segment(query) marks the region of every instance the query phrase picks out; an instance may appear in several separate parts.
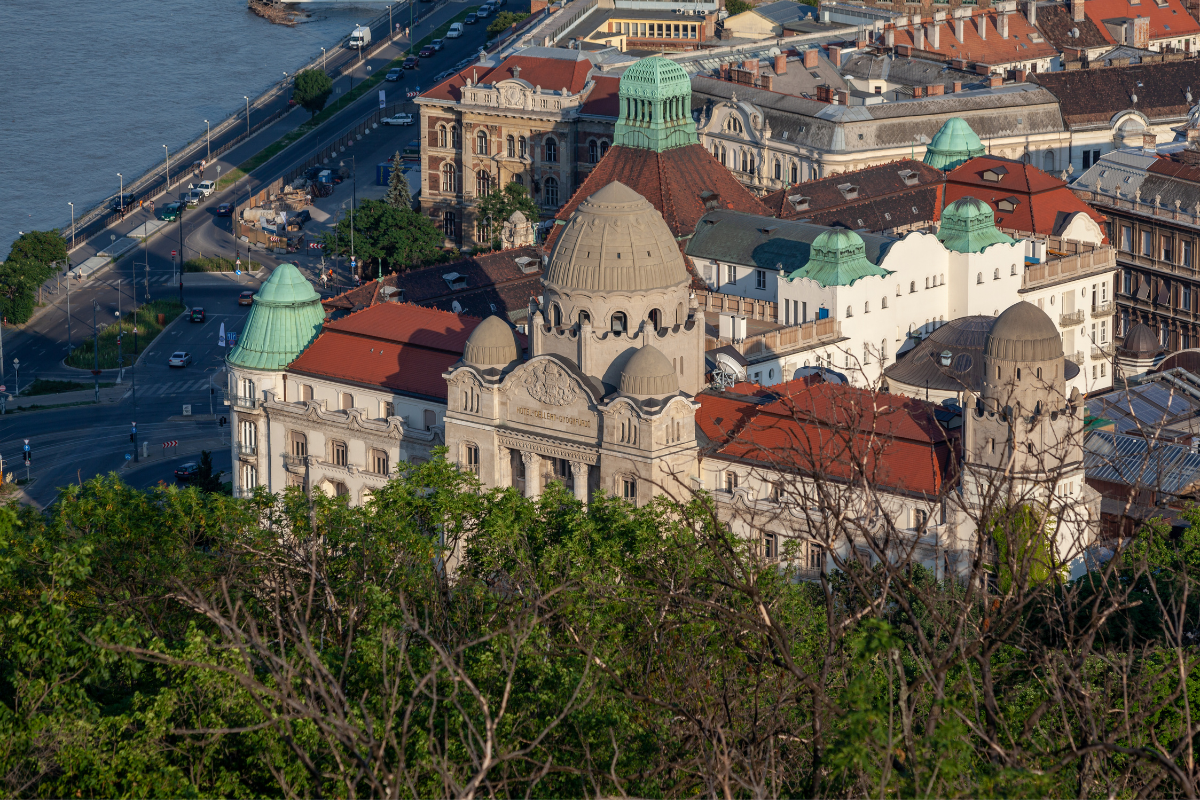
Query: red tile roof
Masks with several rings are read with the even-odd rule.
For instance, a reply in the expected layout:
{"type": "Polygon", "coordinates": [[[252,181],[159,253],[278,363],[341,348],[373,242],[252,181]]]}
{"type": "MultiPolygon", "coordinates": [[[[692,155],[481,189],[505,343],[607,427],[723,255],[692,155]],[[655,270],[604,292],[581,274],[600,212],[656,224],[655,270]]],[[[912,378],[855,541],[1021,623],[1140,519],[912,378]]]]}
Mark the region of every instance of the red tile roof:
{"type": "MultiPolygon", "coordinates": [[[[1058,54],[1056,48],[1042,37],[1023,15],[1015,13],[1008,15],[1008,39],[1001,38],[997,25],[998,15],[993,10],[977,10],[964,25],[964,41],[956,39],[954,20],[950,18],[939,24],[939,48],[933,48],[930,30],[934,24],[932,17],[923,21],[926,30],[923,51],[938,54],[947,59],[958,58],[994,65],[1054,57],[1058,54]],[[978,27],[981,23],[986,26],[986,38],[981,38],[978,27]],[[1040,41],[1034,41],[1030,34],[1037,36],[1040,41]]],[[[915,45],[915,35],[911,27],[895,30],[895,45],[915,45]]]]}
{"type": "MultiPolygon", "coordinates": [[[[556,216],[557,220],[566,222],[585,199],[613,181],[619,181],[645,197],[663,216],[672,232],[678,238],[690,236],[706,211],[706,199],[699,196],[706,191],[714,193],[707,200],[716,203],[717,207],[770,216],[770,212],[762,202],[742,186],[727,168],[723,166],[699,143],[665,150],[661,153],[650,150],[620,146],[612,146],[556,216]]],[[[562,226],[555,224],[546,242],[547,250],[552,249],[562,226]]]]}
{"type": "Polygon", "coordinates": [[[783,188],[765,196],[763,202],[775,216],[784,219],[805,219],[820,225],[841,224],[853,229],[865,228],[874,231],[938,220],[941,207],[943,176],[940,170],[910,159],[895,161],[783,188]],[[807,198],[808,202],[802,211],[787,198],[795,196],[807,198]],[[918,182],[910,186],[900,173],[906,171],[918,182]],[[854,188],[849,198],[842,188],[848,184],[854,188]]]}
{"type": "Polygon", "coordinates": [[[968,161],[946,174],[945,204],[949,204],[965,196],[971,196],[989,203],[993,209],[998,226],[1030,233],[1057,235],[1072,215],[1078,212],[1086,213],[1104,229],[1105,217],[1078,198],[1062,180],[1024,162],[989,156],[981,156],[968,161]],[[1001,210],[998,202],[1011,198],[1016,200],[1014,211],[1001,210]],[[982,175],[990,170],[995,172],[1004,170],[999,181],[986,180],[982,175]]]}
{"type": "Polygon", "coordinates": [[[289,366],[289,372],[327,378],[359,385],[383,388],[397,392],[445,400],[448,391],[442,373],[461,358],[466,339],[482,320],[404,303],[380,303],[340,319],[326,322],[318,338],[289,366]]]}
{"type": "Polygon", "coordinates": [[[895,491],[937,495],[951,478],[956,444],[935,421],[934,405],[906,397],[873,392],[837,384],[799,380],[771,387],[772,400],[729,393],[705,392],[697,398],[702,407],[696,418],[716,457],[755,462],[772,469],[820,475],[840,481],[866,480],[895,491]]]}
{"type": "Polygon", "coordinates": [[[1200,34],[1200,24],[1190,16],[1179,0],[1165,0],[1161,8],[1155,0],[1143,0],[1135,5],[1125,0],[1088,0],[1084,5],[1085,14],[1111,43],[1117,43],[1103,21],[1125,18],[1148,17],[1150,21],[1150,40],[1200,34]]]}
{"type": "Polygon", "coordinates": [[[581,113],[585,115],[610,117],[615,119],[619,114],[619,99],[618,94],[620,78],[611,76],[596,76],[594,80],[594,87],[588,95],[581,109],[581,113]]]}
{"type": "Polygon", "coordinates": [[[1200,86],[1200,59],[1186,59],[1182,61],[1142,64],[1123,67],[1096,67],[1089,69],[1037,74],[1031,78],[1048,90],[1058,99],[1064,121],[1070,126],[1108,125],[1114,114],[1130,110],[1133,96],[1138,98],[1135,109],[1152,120],[1181,120],[1187,117],[1191,105],[1186,96],[1188,86],[1200,86]]]}
{"type": "Polygon", "coordinates": [[[512,55],[495,68],[482,67],[477,64],[468,67],[422,94],[423,98],[457,102],[461,100],[461,90],[468,80],[481,84],[492,84],[515,77],[513,67],[519,68],[519,79],[548,91],[557,91],[565,88],[573,95],[584,89],[593,64],[585,58],[573,60],[512,55]]]}

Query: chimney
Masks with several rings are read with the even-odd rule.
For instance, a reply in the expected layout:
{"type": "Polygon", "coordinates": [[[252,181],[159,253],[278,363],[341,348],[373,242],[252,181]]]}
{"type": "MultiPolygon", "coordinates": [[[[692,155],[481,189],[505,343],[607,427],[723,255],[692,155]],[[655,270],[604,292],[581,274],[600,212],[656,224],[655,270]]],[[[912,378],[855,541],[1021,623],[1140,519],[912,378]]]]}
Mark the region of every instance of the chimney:
{"type": "Polygon", "coordinates": [[[759,66],[758,59],[748,59],[743,61],[743,69],[752,73],[757,74],[759,66]]]}
{"type": "Polygon", "coordinates": [[[841,66],[840,59],[841,47],[831,45],[828,48],[828,57],[835,67],[840,68],[841,66]]]}
{"type": "Polygon", "coordinates": [[[1014,78],[1016,83],[1022,83],[1026,81],[1026,70],[1022,69],[1016,69],[1014,72],[1014,78]]]}
{"type": "Polygon", "coordinates": [[[1072,21],[1077,23],[1085,21],[1084,4],[1084,0],[1071,0],[1072,21]]]}
{"type": "Polygon", "coordinates": [[[1142,137],[1143,142],[1142,145],[1144,153],[1148,155],[1152,155],[1156,154],[1156,147],[1157,135],[1153,133],[1144,133],[1142,137]]]}
{"type": "Polygon", "coordinates": [[[1027,20],[1031,26],[1036,26],[1037,10],[1036,0],[1028,0],[1027,7],[1027,20]]]}
{"type": "Polygon", "coordinates": [[[803,64],[806,69],[812,69],[818,67],[819,51],[815,48],[807,50],[803,52],[803,64]]]}
{"type": "Polygon", "coordinates": [[[986,40],[987,36],[987,30],[988,18],[985,12],[976,16],[977,31],[981,40],[986,40]]]}
{"type": "Polygon", "coordinates": [[[839,105],[845,106],[849,106],[849,92],[840,89],[837,93],[837,100],[839,105]]]}
{"type": "Polygon", "coordinates": [[[887,48],[895,48],[895,27],[889,27],[885,29],[885,44],[887,48]]]}
{"type": "Polygon", "coordinates": [[[961,7],[953,9],[951,13],[953,17],[955,29],[955,37],[960,44],[964,41],[965,23],[971,16],[971,9],[968,7],[961,7]]]}
{"type": "Polygon", "coordinates": [[[1003,84],[1003,80],[1002,76],[998,75],[993,75],[989,77],[989,87],[998,87],[1003,84]]]}
{"type": "Polygon", "coordinates": [[[1008,12],[1003,12],[998,15],[998,31],[1001,39],[1007,39],[1009,31],[1008,27],[1009,16],[1008,12]]]}
{"type": "Polygon", "coordinates": [[[911,57],[912,47],[913,46],[905,44],[901,44],[896,46],[896,50],[897,54],[903,57],[911,57]]]}
{"type": "Polygon", "coordinates": [[[787,71],[787,56],[782,53],[775,56],[774,70],[777,75],[784,75],[787,71]]]}
{"type": "Polygon", "coordinates": [[[768,91],[773,91],[773,77],[770,75],[763,75],[760,79],[760,87],[768,91]]]}
{"type": "Polygon", "coordinates": [[[727,63],[721,63],[719,68],[720,70],[720,75],[723,80],[729,80],[729,75],[730,65],[727,63]]]}
{"type": "Polygon", "coordinates": [[[937,96],[944,95],[944,84],[932,84],[927,87],[927,96],[937,96]]]}
{"type": "Polygon", "coordinates": [[[914,49],[920,51],[925,50],[925,30],[924,25],[920,24],[914,25],[914,49]]]}
{"type": "Polygon", "coordinates": [[[929,33],[930,49],[935,51],[940,48],[940,32],[941,24],[936,21],[930,25],[929,33]]]}
{"type": "Polygon", "coordinates": [[[1133,46],[1142,49],[1148,49],[1150,36],[1149,17],[1143,16],[1137,16],[1132,24],[1133,46]]]}
{"type": "Polygon", "coordinates": [[[950,61],[951,68],[962,71],[967,71],[967,63],[966,59],[960,58],[955,58],[950,61]]]}
{"type": "Polygon", "coordinates": [[[975,72],[982,76],[987,76],[990,74],[991,70],[990,66],[984,63],[978,62],[975,65],[975,72]]]}
{"type": "Polygon", "coordinates": [[[960,93],[962,90],[962,81],[954,81],[953,84],[953,93],[960,93]]]}

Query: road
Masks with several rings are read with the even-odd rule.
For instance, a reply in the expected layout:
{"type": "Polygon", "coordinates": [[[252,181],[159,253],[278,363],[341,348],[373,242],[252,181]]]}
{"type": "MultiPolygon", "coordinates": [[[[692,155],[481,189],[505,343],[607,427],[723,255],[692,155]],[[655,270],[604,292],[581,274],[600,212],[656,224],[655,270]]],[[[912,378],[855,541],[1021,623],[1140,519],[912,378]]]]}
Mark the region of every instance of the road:
{"type": "MultiPolygon", "coordinates": [[[[144,487],[172,479],[174,467],[197,456],[202,448],[213,450],[217,468],[229,471],[228,431],[207,415],[211,380],[221,389],[224,352],[217,345],[217,331],[222,320],[228,331],[240,331],[249,308],[236,306],[237,295],[246,288],[256,289],[281,259],[255,249],[249,256],[265,266],[258,278],[189,273],[182,277],[184,303],[205,308],[209,316],[203,325],[176,321],[143,356],[135,371],[125,370],[131,391],[118,403],[21,412],[0,416],[0,452],[5,471],[23,478],[22,447],[28,437],[33,455],[27,494],[42,506],[53,501],[60,487],[102,473],[118,470],[130,485],[144,487]],[[132,422],[138,422],[139,441],[150,441],[150,460],[127,465],[125,455],[133,453],[129,437],[132,422]],[[176,348],[192,352],[194,365],[180,371],[165,367],[166,359],[176,348]],[[179,449],[163,450],[161,442],[179,440],[179,449]],[[193,418],[182,417],[183,405],[192,405],[193,418]]],[[[209,198],[94,277],[71,286],[69,317],[65,287],[44,298],[51,305],[22,329],[5,328],[0,362],[0,383],[13,381],[12,360],[20,359],[20,385],[25,386],[36,377],[90,382],[92,373],[63,366],[68,342],[77,343],[92,332],[92,302],[96,301],[98,328],[115,320],[118,308],[126,316],[133,302],[180,294],[175,266],[180,257],[246,254],[245,244],[233,241],[229,219],[215,216],[217,205],[242,199],[301,162],[320,141],[320,131],[287,149],[234,186],[209,198]]],[[[345,164],[356,164],[357,199],[382,196],[385,187],[373,186],[375,166],[417,135],[415,127],[379,127],[346,155],[345,164]]],[[[432,86],[432,78],[484,44],[486,24],[468,26],[466,35],[406,74],[405,82],[380,84],[390,92],[432,86]]],[[[210,164],[203,177],[213,178],[230,170],[303,121],[302,112],[294,112],[210,164]]],[[[71,264],[76,265],[152,218],[147,210],[137,210],[74,249],[71,264]]],[[[312,234],[330,226],[356,187],[349,179],[313,208],[312,234]]],[[[376,92],[370,92],[332,118],[321,131],[338,131],[377,108],[376,92]]],[[[476,3],[450,2],[433,13],[414,33],[418,39],[476,3]]],[[[401,53],[397,44],[362,64],[378,70],[401,53]]],[[[290,258],[315,280],[318,258],[305,254],[290,258]]],[[[101,381],[112,382],[121,377],[116,369],[102,373],[101,381]]],[[[326,295],[344,288],[344,284],[321,292],[326,295]]],[[[404,110],[417,114],[416,104],[409,103],[404,110]]]]}

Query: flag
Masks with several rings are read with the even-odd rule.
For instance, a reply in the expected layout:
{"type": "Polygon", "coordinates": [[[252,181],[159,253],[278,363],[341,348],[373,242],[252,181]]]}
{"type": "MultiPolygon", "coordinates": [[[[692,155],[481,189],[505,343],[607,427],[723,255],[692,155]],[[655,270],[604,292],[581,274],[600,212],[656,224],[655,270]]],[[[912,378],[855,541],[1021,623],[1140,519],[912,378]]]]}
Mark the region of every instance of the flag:
{"type": "Polygon", "coordinates": [[[222,348],[226,347],[226,336],[224,323],[222,322],[220,326],[219,334],[218,339],[218,346],[222,348]]]}
{"type": "Polygon", "coordinates": [[[380,89],[378,93],[379,105],[380,110],[386,108],[386,90],[380,89]]]}

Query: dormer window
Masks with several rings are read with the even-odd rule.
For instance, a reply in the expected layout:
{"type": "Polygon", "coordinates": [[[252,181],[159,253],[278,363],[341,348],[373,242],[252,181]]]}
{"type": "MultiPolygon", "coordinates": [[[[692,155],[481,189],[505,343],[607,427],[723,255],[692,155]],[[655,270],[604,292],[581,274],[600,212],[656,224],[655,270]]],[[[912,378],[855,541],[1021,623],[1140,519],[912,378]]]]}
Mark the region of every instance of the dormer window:
{"type": "Polygon", "coordinates": [[[859,193],[859,188],[857,185],[847,184],[842,184],[837,187],[843,195],[845,199],[850,200],[858,199],[859,193]]]}
{"type": "Polygon", "coordinates": [[[458,291],[466,288],[467,277],[455,272],[447,273],[442,276],[446,282],[451,291],[458,291]]]}
{"type": "Polygon", "coordinates": [[[804,211],[809,210],[810,198],[803,196],[798,195],[794,196],[789,196],[788,200],[793,206],[796,211],[804,211]]]}
{"type": "Polygon", "coordinates": [[[1001,166],[997,166],[984,171],[982,176],[984,180],[992,182],[1000,182],[1004,176],[1008,174],[1008,170],[1001,166]]]}
{"type": "Polygon", "coordinates": [[[905,185],[910,186],[916,186],[919,182],[919,174],[914,170],[900,170],[898,173],[905,185]]]}
{"type": "Polygon", "coordinates": [[[1011,212],[1015,210],[1017,205],[1020,203],[1019,199],[1013,196],[1001,199],[997,203],[998,210],[1006,212],[1011,212]]]}

